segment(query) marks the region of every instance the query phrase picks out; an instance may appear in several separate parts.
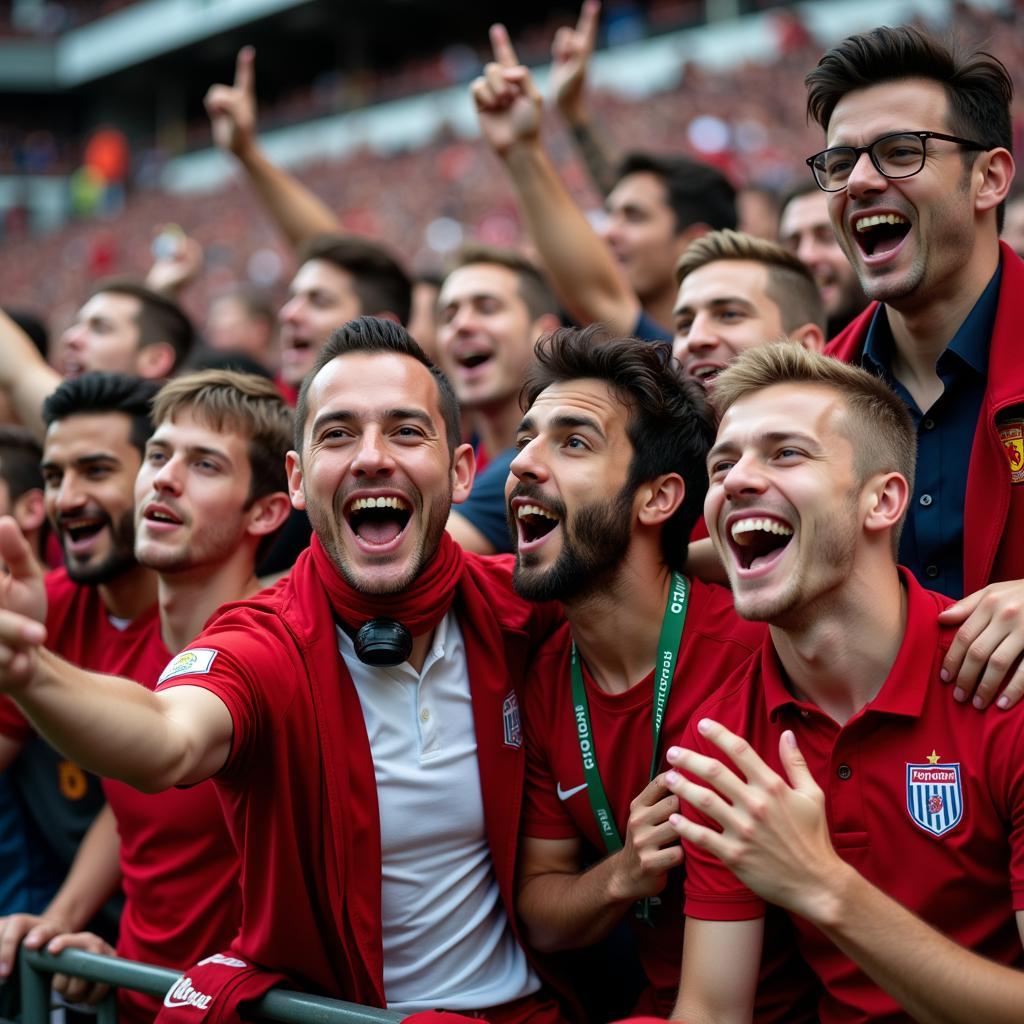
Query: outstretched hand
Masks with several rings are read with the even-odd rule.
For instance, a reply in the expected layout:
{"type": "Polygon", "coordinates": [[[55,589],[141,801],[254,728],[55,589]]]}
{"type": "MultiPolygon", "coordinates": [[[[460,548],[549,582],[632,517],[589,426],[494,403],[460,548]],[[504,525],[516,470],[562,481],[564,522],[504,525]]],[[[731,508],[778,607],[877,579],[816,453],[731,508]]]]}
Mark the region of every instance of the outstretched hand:
{"type": "Polygon", "coordinates": [[[234,85],[217,84],[210,87],[204,99],[204,104],[210,119],[214,143],[220,148],[242,158],[254,145],[256,136],[255,49],[246,45],[237,54],[234,85]]]}
{"type": "Polygon", "coordinates": [[[483,75],[474,80],[471,86],[471,93],[477,112],[482,135],[492,148],[500,155],[504,155],[517,143],[534,139],[539,135],[543,100],[527,68],[520,64],[507,30],[502,24],[491,26],[490,35],[495,60],[485,66],[483,75]]]}
{"type": "Polygon", "coordinates": [[[576,27],[563,26],[556,31],[552,46],[552,68],[550,80],[550,93],[557,107],[564,117],[572,123],[582,121],[587,69],[597,41],[600,7],[600,0],[584,0],[576,27]]]}
{"type": "Polygon", "coordinates": [[[0,690],[14,690],[28,681],[34,672],[38,648],[46,639],[45,621],[47,609],[47,601],[42,571],[32,554],[30,547],[13,517],[0,517],[0,560],[6,568],[6,573],[0,576],[0,690]]]}

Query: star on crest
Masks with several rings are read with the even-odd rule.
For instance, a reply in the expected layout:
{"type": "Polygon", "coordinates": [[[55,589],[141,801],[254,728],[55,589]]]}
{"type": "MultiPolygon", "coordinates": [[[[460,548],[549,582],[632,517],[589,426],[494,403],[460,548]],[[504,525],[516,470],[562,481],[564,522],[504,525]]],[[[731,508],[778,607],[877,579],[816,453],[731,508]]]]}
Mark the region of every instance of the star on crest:
{"type": "Polygon", "coordinates": [[[940,756],[936,752],[934,747],[932,753],[926,757],[927,763],[934,765],[940,760],[940,756]]]}

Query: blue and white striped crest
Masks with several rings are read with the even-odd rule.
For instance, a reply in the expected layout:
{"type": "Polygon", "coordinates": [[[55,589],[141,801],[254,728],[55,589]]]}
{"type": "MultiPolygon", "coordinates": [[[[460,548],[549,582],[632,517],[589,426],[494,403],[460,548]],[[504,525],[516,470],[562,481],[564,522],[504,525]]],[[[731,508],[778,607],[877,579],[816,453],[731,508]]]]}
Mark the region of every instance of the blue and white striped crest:
{"type": "Polygon", "coordinates": [[[955,827],[963,816],[963,796],[961,782],[960,764],[913,764],[907,763],[907,807],[913,822],[924,830],[936,836],[940,836],[955,827]]]}

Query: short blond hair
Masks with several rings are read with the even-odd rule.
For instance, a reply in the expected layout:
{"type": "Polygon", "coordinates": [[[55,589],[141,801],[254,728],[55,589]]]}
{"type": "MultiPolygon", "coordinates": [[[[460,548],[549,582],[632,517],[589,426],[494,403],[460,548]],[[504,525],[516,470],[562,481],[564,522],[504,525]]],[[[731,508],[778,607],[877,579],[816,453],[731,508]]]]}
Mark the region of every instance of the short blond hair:
{"type": "Polygon", "coordinates": [[[793,331],[807,323],[815,324],[824,332],[826,325],[826,316],[823,299],[811,272],[796,256],[776,243],[734,230],[725,229],[705,234],[690,244],[680,257],[676,266],[676,278],[678,286],[694,271],[709,264],[724,261],[746,261],[764,264],[768,275],[766,294],[778,307],[784,331],[793,331]]]}
{"type": "Polygon", "coordinates": [[[252,474],[249,503],[275,491],[287,491],[285,456],[291,446],[293,427],[292,412],[272,382],[261,376],[225,370],[206,370],[174,378],[162,387],[153,400],[152,419],[155,428],[184,411],[190,411],[215,431],[235,431],[249,440],[249,455],[252,474]]]}
{"type": "MultiPolygon", "coordinates": [[[[907,480],[909,490],[913,491],[916,461],[916,430],[905,403],[883,381],[864,370],[830,357],[811,352],[799,345],[785,341],[757,347],[744,352],[716,377],[710,398],[720,416],[742,398],[770,387],[783,384],[803,384],[831,389],[840,396],[846,409],[843,431],[854,447],[854,467],[862,483],[877,473],[897,472],[907,480]]],[[[894,532],[894,545],[898,543],[902,522],[894,532]]]]}

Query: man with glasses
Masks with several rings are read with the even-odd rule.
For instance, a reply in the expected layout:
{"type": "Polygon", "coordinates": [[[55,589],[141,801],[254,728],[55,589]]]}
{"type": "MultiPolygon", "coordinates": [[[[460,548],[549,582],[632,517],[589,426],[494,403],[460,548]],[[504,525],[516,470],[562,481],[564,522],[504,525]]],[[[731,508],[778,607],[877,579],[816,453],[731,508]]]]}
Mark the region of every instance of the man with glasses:
{"type": "MultiPolygon", "coordinates": [[[[889,383],[909,408],[917,430],[919,474],[898,556],[926,587],[960,600],[942,615],[944,624],[962,624],[945,660],[943,678],[956,681],[956,697],[985,707],[1007,670],[1024,650],[1024,455],[1024,375],[1020,368],[1017,325],[1024,311],[1024,264],[999,240],[1004,204],[1014,173],[1010,111],[1012,84],[1002,63],[983,52],[960,58],[918,28],[881,28],[848,38],[826,54],[807,77],[809,113],[826,132],[827,149],[807,159],[817,185],[826,193],[835,234],[872,304],[829,345],[831,355],[859,364],[889,383]]],[[[1014,701],[1024,690],[1024,672],[1018,670],[998,703],[1014,701]]]]}

